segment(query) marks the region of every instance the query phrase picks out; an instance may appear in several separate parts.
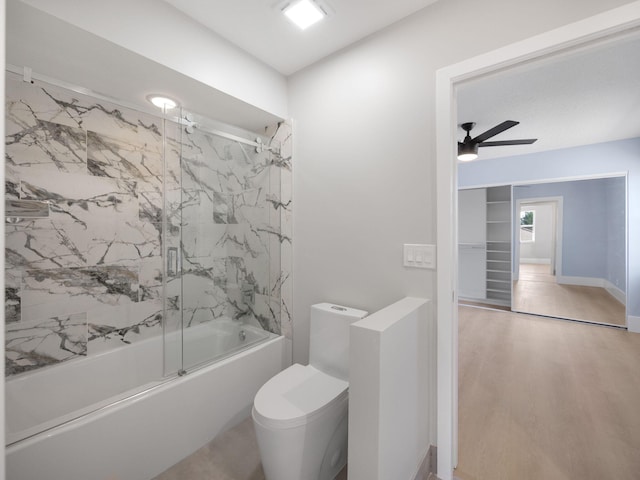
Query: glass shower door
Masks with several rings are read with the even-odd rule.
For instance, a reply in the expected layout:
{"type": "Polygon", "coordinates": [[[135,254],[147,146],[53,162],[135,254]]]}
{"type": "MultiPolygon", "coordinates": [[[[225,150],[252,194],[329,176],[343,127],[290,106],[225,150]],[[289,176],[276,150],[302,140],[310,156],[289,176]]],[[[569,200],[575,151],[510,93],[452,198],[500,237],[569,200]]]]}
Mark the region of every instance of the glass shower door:
{"type": "Polygon", "coordinates": [[[268,337],[270,332],[279,332],[280,295],[273,283],[274,270],[280,273],[278,237],[273,234],[279,230],[279,216],[270,202],[274,197],[271,192],[279,189],[279,171],[272,165],[270,152],[251,139],[255,134],[233,134],[211,128],[212,123],[199,117],[194,125],[182,125],[180,132],[180,193],[167,190],[167,199],[179,198],[179,210],[171,213],[168,223],[167,262],[167,331],[171,336],[179,325],[182,340],[181,367],[183,371],[230,355],[268,337]],[[180,234],[178,243],[171,233],[172,229],[180,234]],[[177,273],[174,279],[169,272],[176,267],[177,273]]]}
{"type": "Polygon", "coordinates": [[[163,286],[163,309],[164,371],[165,377],[183,372],[182,361],[182,277],[180,264],[181,254],[182,206],[182,158],[184,135],[184,127],[181,122],[182,114],[179,109],[170,116],[172,111],[167,111],[164,122],[164,150],[163,207],[160,220],[163,226],[163,268],[162,272],[163,286]]]}

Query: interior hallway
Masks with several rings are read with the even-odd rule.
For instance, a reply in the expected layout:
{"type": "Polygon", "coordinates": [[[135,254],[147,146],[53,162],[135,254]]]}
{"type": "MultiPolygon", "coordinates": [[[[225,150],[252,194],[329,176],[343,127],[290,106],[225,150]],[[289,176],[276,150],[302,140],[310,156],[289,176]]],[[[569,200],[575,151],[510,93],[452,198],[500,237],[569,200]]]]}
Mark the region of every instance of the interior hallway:
{"type": "Polygon", "coordinates": [[[600,480],[604,479],[637,480],[640,474],[640,351],[640,336],[618,329],[470,307],[460,307],[459,350],[459,461],[456,476],[461,480],[600,480]]]}
{"type": "Polygon", "coordinates": [[[624,326],[625,322],[625,307],[604,288],[557,284],[555,276],[549,273],[550,265],[520,264],[519,280],[514,282],[513,291],[512,310],[517,311],[556,317],[582,320],[624,326]]]}

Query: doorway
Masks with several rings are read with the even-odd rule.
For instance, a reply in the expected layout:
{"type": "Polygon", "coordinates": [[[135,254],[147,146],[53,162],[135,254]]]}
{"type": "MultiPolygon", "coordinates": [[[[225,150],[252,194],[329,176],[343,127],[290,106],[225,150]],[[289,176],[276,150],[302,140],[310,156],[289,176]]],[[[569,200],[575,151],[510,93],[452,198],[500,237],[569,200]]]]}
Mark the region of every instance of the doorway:
{"type": "Polygon", "coordinates": [[[557,271],[562,267],[555,262],[558,257],[557,251],[562,249],[561,227],[558,223],[558,216],[562,214],[562,197],[553,200],[539,199],[521,199],[516,201],[516,217],[514,221],[515,230],[514,241],[517,260],[514,264],[514,281],[521,280],[524,275],[547,275],[555,278],[557,271]]]}
{"type": "MultiPolygon", "coordinates": [[[[464,62],[439,70],[436,78],[437,120],[437,239],[438,243],[437,298],[438,363],[438,454],[439,476],[445,480],[450,480],[457,461],[457,340],[457,228],[456,182],[457,172],[454,148],[456,135],[455,98],[455,85],[463,81],[513,66],[536,58],[540,58],[632,29],[640,25],[640,2],[635,2],[559,29],[464,62]]],[[[640,331],[640,319],[632,321],[630,316],[629,329],[640,331]]],[[[638,233],[635,228],[629,231],[629,238],[635,238],[638,233]]],[[[599,168],[593,167],[590,174],[598,172],[599,168]]],[[[609,167],[615,168],[615,159],[609,167]]],[[[634,198],[629,198],[629,204],[633,204],[634,198]]]]}
{"type": "Polygon", "coordinates": [[[537,199],[525,198],[516,200],[513,237],[514,241],[513,284],[512,311],[553,316],[558,316],[556,302],[549,302],[557,286],[557,276],[561,271],[561,262],[562,242],[562,197],[537,199]]]}

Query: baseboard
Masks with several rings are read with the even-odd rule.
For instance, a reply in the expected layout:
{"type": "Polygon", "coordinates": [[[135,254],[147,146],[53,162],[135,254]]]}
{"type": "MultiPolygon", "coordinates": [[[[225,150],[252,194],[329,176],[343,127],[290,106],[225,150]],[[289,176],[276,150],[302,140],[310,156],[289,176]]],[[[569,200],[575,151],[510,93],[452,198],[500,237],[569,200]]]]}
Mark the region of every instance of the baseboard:
{"type": "Polygon", "coordinates": [[[632,316],[630,314],[627,318],[627,328],[629,332],[636,333],[640,333],[640,317],[636,316],[632,316]]]}
{"type": "Polygon", "coordinates": [[[579,286],[586,286],[599,287],[603,288],[606,286],[604,284],[605,280],[601,278],[589,277],[565,276],[557,276],[556,280],[558,284],[574,285],[579,286]]]}
{"type": "Polygon", "coordinates": [[[485,305],[488,307],[493,307],[497,306],[500,307],[510,307],[511,305],[510,301],[506,301],[495,299],[490,299],[484,298],[480,299],[476,298],[475,299],[464,297],[458,297],[458,303],[462,305],[469,304],[473,307],[473,304],[480,304],[485,305]]]}
{"type": "Polygon", "coordinates": [[[430,476],[435,474],[437,466],[436,467],[437,459],[437,447],[431,445],[424,456],[423,460],[416,473],[413,480],[427,480],[430,478],[434,478],[430,476]]]}
{"type": "Polygon", "coordinates": [[[606,289],[617,301],[626,306],[626,293],[620,289],[607,279],[591,277],[558,276],[557,275],[556,280],[558,284],[582,286],[600,287],[606,289]]]}
{"type": "Polygon", "coordinates": [[[550,265],[551,263],[551,259],[549,258],[524,258],[520,257],[520,263],[523,264],[539,264],[550,265]]]}
{"type": "Polygon", "coordinates": [[[604,280],[604,288],[617,300],[623,305],[626,306],[626,293],[620,289],[608,280],[604,280]]]}

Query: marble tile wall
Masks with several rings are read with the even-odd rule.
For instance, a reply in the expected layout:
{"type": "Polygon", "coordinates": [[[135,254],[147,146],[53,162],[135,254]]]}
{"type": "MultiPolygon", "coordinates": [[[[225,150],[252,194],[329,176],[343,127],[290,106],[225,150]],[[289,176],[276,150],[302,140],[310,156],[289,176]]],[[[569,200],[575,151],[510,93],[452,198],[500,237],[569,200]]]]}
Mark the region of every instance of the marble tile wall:
{"type": "Polygon", "coordinates": [[[187,134],[178,125],[153,117],[55,87],[30,84],[8,77],[6,97],[6,199],[48,202],[49,216],[6,225],[6,375],[13,375],[126,345],[161,333],[164,321],[168,331],[228,316],[290,337],[290,319],[279,312],[288,312],[291,297],[284,294],[290,277],[279,265],[288,264],[280,253],[290,248],[290,186],[282,187],[282,181],[291,179],[290,125],[284,123],[274,128],[271,142],[278,152],[255,152],[255,148],[201,131],[187,134]],[[166,281],[166,303],[163,298],[163,269],[169,247],[179,253],[180,269],[166,281]],[[163,165],[163,130],[166,142],[163,165]]]}
{"type": "Polygon", "coordinates": [[[271,207],[271,225],[279,224],[280,228],[279,232],[272,235],[271,251],[279,257],[278,261],[271,262],[271,301],[279,303],[280,323],[280,333],[292,341],[292,304],[293,300],[292,229],[293,198],[292,153],[293,148],[292,137],[293,126],[289,120],[279,124],[272,136],[270,145],[277,149],[272,158],[273,167],[279,173],[272,178],[271,194],[267,200],[271,207]]]}

